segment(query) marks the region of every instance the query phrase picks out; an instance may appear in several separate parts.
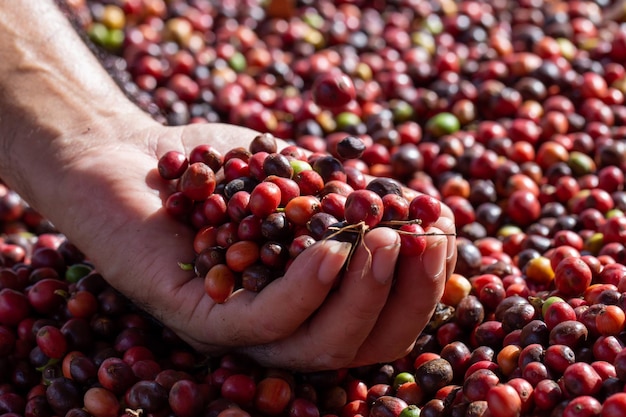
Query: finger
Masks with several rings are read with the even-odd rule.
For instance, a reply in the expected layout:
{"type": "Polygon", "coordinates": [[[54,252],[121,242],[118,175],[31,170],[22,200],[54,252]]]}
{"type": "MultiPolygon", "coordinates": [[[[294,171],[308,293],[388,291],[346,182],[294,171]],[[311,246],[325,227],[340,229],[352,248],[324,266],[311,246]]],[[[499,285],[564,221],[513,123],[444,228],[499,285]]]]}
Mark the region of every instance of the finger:
{"type": "Polygon", "coordinates": [[[285,337],[292,333],[316,311],[326,298],[349,254],[350,244],[330,240],[316,243],[297,257],[284,276],[274,281],[258,293],[242,290],[235,292],[225,303],[209,306],[208,314],[202,319],[202,323],[212,323],[201,333],[204,339],[218,345],[231,346],[250,345],[268,343],[285,337]]]}
{"type": "Polygon", "coordinates": [[[331,369],[345,366],[351,363],[360,346],[377,322],[379,315],[385,304],[393,279],[395,266],[399,251],[400,240],[396,232],[387,228],[376,228],[365,234],[363,241],[354,254],[339,286],[305,326],[301,327],[294,335],[271,346],[250,350],[256,359],[262,362],[279,362],[283,365],[298,369],[331,369]]]}
{"type": "Polygon", "coordinates": [[[409,351],[419,334],[428,322],[443,292],[446,273],[447,237],[442,235],[442,231],[432,227],[430,232],[440,234],[428,236],[427,250],[420,256],[401,256],[398,261],[396,280],[392,288],[386,304],[375,326],[355,359],[357,365],[383,361],[389,361],[405,355],[409,351]]]}
{"type": "Polygon", "coordinates": [[[187,154],[196,146],[202,144],[210,144],[222,152],[238,147],[243,147],[247,149],[252,139],[260,133],[258,131],[241,126],[236,126],[223,123],[211,123],[209,124],[202,124],[186,126],[182,129],[181,138],[187,154]]]}
{"type": "MultiPolygon", "coordinates": [[[[447,258],[446,256],[447,266],[447,272],[446,279],[448,279],[453,272],[456,264],[457,255],[456,250],[456,240],[454,236],[456,235],[455,218],[453,213],[449,206],[441,202],[441,214],[438,220],[434,225],[436,227],[446,234],[452,235],[452,238],[448,239],[447,258]]],[[[403,188],[403,194],[409,201],[417,195],[421,194],[420,192],[407,188],[403,188]]]]}

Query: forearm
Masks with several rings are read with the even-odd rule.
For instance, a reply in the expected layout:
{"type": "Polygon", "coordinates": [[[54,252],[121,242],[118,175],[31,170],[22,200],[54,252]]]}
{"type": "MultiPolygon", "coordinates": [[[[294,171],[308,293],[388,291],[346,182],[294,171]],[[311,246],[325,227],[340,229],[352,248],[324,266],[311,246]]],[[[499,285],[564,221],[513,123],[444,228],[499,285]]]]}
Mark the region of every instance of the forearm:
{"type": "Polygon", "coordinates": [[[56,167],[82,151],[80,147],[89,147],[89,132],[101,130],[111,116],[122,114],[143,118],[144,114],[128,100],[73,29],[71,25],[52,0],[28,0],[22,1],[0,0],[0,178],[29,200],[37,200],[43,191],[33,188],[38,186],[37,175],[45,173],[53,174],[56,167]]]}

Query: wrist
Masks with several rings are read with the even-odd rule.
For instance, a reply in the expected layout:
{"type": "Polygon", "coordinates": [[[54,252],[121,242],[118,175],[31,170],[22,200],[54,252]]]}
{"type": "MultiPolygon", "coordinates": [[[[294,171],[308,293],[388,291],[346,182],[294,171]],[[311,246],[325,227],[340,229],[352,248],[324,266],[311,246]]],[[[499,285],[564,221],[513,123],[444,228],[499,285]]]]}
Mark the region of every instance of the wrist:
{"type": "Polygon", "coordinates": [[[97,144],[98,133],[108,130],[106,137],[116,137],[112,129],[122,129],[131,122],[151,119],[129,100],[106,72],[52,0],[39,0],[22,2],[4,2],[0,15],[0,30],[3,34],[0,43],[0,146],[3,155],[0,159],[0,178],[30,202],[37,204],[48,182],[53,182],[67,163],[87,149],[97,144]],[[117,122],[121,117],[129,122],[117,122]]]}

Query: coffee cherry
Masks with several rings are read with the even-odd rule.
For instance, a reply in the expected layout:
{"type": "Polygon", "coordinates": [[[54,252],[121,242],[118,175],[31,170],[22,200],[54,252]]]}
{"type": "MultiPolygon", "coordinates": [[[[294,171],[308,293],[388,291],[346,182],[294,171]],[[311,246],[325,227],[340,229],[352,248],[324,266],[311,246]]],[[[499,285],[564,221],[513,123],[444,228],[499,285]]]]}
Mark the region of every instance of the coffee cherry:
{"type": "Polygon", "coordinates": [[[281,200],[281,191],[278,185],[270,182],[263,182],[256,186],[250,195],[250,198],[248,204],[248,208],[252,214],[260,218],[262,218],[274,212],[280,204],[281,200]]]}
{"type": "Polygon", "coordinates": [[[590,268],[584,261],[579,258],[574,257],[570,257],[562,260],[557,266],[554,279],[556,288],[563,294],[568,295],[575,295],[582,294],[589,286],[592,280],[592,276],[590,268]]]}
{"type": "Polygon", "coordinates": [[[226,181],[231,181],[240,178],[246,178],[250,177],[250,167],[248,162],[236,157],[233,157],[225,161],[223,168],[224,177],[226,181]]]}
{"type": "Polygon", "coordinates": [[[288,261],[290,256],[289,249],[286,245],[279,242],[271,241],[267,241],[260,247],[259,254],[261,262],[271,268],[278,269],[282,268],[286,265],[288,261]]]}
{"type": "Polygon", "coordinates": [[[49,407],[56,413],[60,415],[65,415],[71,408],[80,407],[83,401],[83,395],[78,385],[72,380],[63,377],[59,377],[52,380],[48,386],[44,394],[49,407]]]}
{"type": "Polygon", "coordinates": [[[402,184],[399,182],[391,178],[375,178],[367,184],[366,189],[374,192],[380,196],[381,198],[388,194],[394,194],[399,196],[403,196],[402,184]]]}
{"type": "Polygon", "coordinates": [[[29,287],[27,292],[28,300],[33,309],[40,313],[49,314],[58,311],[65,301],[63,293],[68,291],[68,285],[67,283],[56,278],[55,273],[51,271],[39,271],[44,272],[51,278],[44,278],[39,280],[29,287]]]}
{"type": "Polygon", "coordinates": [[[277,143],[276,139],[272,134],[268,133],[263,133],[254,137],[250,143],[249,148],[250,152],[253,154],[260,152],[274,153],[277,152],[277,143]]]}
{"type": "Polygon", "coordinates": [[[245,217],[252,213],[249,206],[251,196],[250,192],[243,190],[234,193],[230,198],[227,203],[227,213],[231,221],[238,222],[242,221],[245,217]]]}
{"type": "Polygon", "coordinates": [[[347,179],[343,165],[339,160],[331,156],[320,156],[315,159],[312,165],[313,169],[322,177],[324,183],[328,185],[328,183],[334,180],[339,181],[345,183],[347,179]]]}
{"type": "Polygon", "coordinates": [[[626,411],[626,393],[617,393],[610,396],[603,402],[601,415],[609,417],[617,416],[626,411]]]}
{"type": "Polygon", "coordinates": [[[449,362],[444,359],[433,359],[418,367],[416,370],[415,378],[418,383],[426,393],[434,393],[439,389],[449,384],[453,378],[453,370],[449,362]]]}
{"type": "Polygon", "coordinates": [[[306,224],[307,229],[310,233],[312,238],[320,240],[326,233],[328,231],[328,227],[338,222],[337,218],[330,214],[325,212],[319,212],[312,215],[309,220],[306,224]]]}
{"type": "Polygon", "coordinates": [[[216,186],[216,179],[213,170],[207,165],[201,162],[191,163],[182,175],[179,181],[179,189],[183,194],[192,200],[197,201],[203,201],[212,194],[216,186]]]}
{"type": "Polygon", "coordinates": [[[377,194],[369,190],[357,190],[348,195],[345,204],[344,213],[346,221],[351,224],[356,224],[362,222],[368,227],[371,228],[375,227],[382,219],[384,208],[382,200],[377,194]]]}
{"type": "Polygon", "coordinates": [[[227,203],[223,195],[214,193],[207,197],[202,204],[202,211],[207,221],[210,225],[217,226],[227,221],[228,217],[227,208],[227,203]]]}
{"type": "Polygon", "coordinates": [[[169,195],[164,205],[166,212],[172,217],[182,222],[187,222],[193,211],[194,205],[194,201],[182,192],[176,192],[169,195]]]}
{"type": "Polygon", "coordinates": [[[317,195],[323,190],[324,186],[324,181],[322,177],[315,171],[311,169],[307,169],[298,173],[294,178],[299,188],[301,195],[317,195]]]}
{"type": "Polygon", "coordinates": [[[262,219],[261,232],[264,238],[275,241],[285,241],[292,237],[293,231],[293,226],[284,212],[275,212],[262,219]]]}
{"type": "Polygon", "coordinates": [[[409,203],[404,197],[394,194],[387,194],[382,197],[382,199],[384,210],[382,220],[383,222],[388,221],[406,221],[409,216],[409,203]]]}
{"type": "Polygon", "coordinates": [[[221,385],[221,392],[222,397],[241,406],[249,406],[254,399],[256,391],[256,382],[251,376],[238,373],[234,373],[226,378],[221,385]]]}
{"type": "Polygon", "coordinates": [[[518,393],[513,387],[507,384],[500,384],[493,387],[487,392],[486,399],[489,411],[494,417],[516,416],[521,414],[522,403],[518,393]]]}
{"type": "Polygon", "coordinates": [[[494,372],[488,369],[479,369],[468,375],[464,380],[463,387],[464,395],[471,401],[486,400],[487,393],[490,389],[498,384],[500,380],[494,372]]]}
{"type": "Polygon", "coordinates": [[[259,292],[271,282],[273,278],[271,270],[267,266],[260,264],[253,264],[244,269],[241,274],[242,288],[254,292],[259,292]]]}
{"type": "Polygon", "coordinates": [[[9,325],[17,325],[23,320],[27,318],[30,312],[31,308],[27,298],[24,294],[16,290],[7,288],[0,290],[0,324],[9,325]]]}
{"type": "Polygon", "coordinates": [[[36,340],[37,345],[47,357],[54,359],[59,359],[63,357],[67,351],[67,342],[65,337],[59,328],[49,325],[47,325],[42,327],[37,331],[36,340]]]}
{"type": "Polygon", "coordinates": [[[269,376],[258,382],[253,402],[256,409],[263,413],[270,415],[277,415],[283,412],[287,407],[292,395],[291,387],[289,385],[283,378],[269,376]]]}
{"type": "Polygon", "coordinates": [[[313,215],[320,212],[321,206],[319,199],[317,197],[309,195],[303,195],[293,198],[285,207],[285,214],[288,221],[295,225],[306,225],[311,219],[313,215]]]}
{"type": "Polygon", "coordinates": [[[85,408],[93,417],[113,417],[118,415],[120,404],[118,398],[110,391],[103,388],[95,387],[89,389],[85,392],[83,400],[85,408]]]}
{"type": "Polygon", "coordinates": [[[400,254],[407,256],[419,256],[425,251],[427,244],[427,240],[424,234],[424,230],[419,224],[413,223],[402,225],[399,229],[400,240],[401,244],[400,249],[400,254]]]}
{"type": "Polygon", "coordinates": [[[263,170],[266,176],[274,175],[280,177],[289,178],[293,177],[294,170],[286,156],[282,154],[278,153],[273,153],[268,155],[265,159],[263,163],[263,170]]]}
{"type": "Polygon", "coordinates": [[[409,206],[409,217],[412,219],[417,219],[421,221],[421,227],[426,228],[436,222],[441,215],[441,205],[438,200],[430,196],[423,194],[421,194],[412,199],[409,206]]]}
{"type": "Polygon", "coordinates": [[[300,189],[298,185],[293,179],[275,176],[274,174],[269,176],[265,177],[264,181],[271,182],[275,184],[280,188],[281,192],[281,197],[280,206],[283,207],[291,200],[301,194],[300,189]]]}
{"type": "Polygon", "coordinates": [[[364,151],[366,147],[363,141],[359,138],[352,136],[347,136],[338,142],[336,146],[336,151],[338,156],[344,159],[356,159],[360,158],[364,151]]]}
{"type": "Polygon", "coordinates": [[[131,387],[125,396],[128,406],[134,409],[142,409],[148,412],[155,412],[162,409],[168,405],[167,390],[154,381],[138,381],[131,387]]]}
{"type": "Polygon", "coordinates": [[[328,72],[317,77],[312,87],[312,92],[315,103],[322,107],[333,108],[343,107],[356,98],[356,91],[353,83],[350,77],[345,74],[337,72],[328,72]]]}
{"type": "Polygon", "coordinates": [[[226,264],[232,271],[241,272],[251,265],[252,265],[259,259],[259,248],[257,243],[253,241],[242,240],[234,243],[227,248],[225,255],[226,264]]]}
{"type": "Polygon", "coordinates": [[[567,367],[563,375],[563,385],[565,388],[566,392],[573,396],[591,395],[592,396],[598,393],[601,388],[602,381],[600,377],[591,365],[582,362],[578,362],[567,367]]]}
{"type": "Polygon", "coordinates": [[[376,399],[371,406],[370,409],[369,415],[373,417],[398,417],[402,416],[404,411],[408,408],[408,404],[403,400],[397,397],[393,396],[388,396],[384,395],[376,399]]]}
{"type": "Polygon", "coordinates": [[[183,153],[176,151],[168,151],[159,159],[158,166],[158,170],[161,177],[167,180],[172,180],[180,178],[189,165],[189,162],[187,158],[183,153]]]}
{"type": "Polygon", "coordinates": [[[211,299],[217,303],[224,303],[234,290],[236,283],[236,278],[234,272],[225,264],[217,264],[208,271],[204,279],[204,287],[207,294],[211,299]]]}
{"type": "Polygon", "coordinates": [[[222,166],[224,158],[221,153],[212,146],[208,144],[203,144],[195,147],[190,151],[188,159],[190,164],[198,162],[202,162],[208,166],[215,172],[219,171],[222,166]]]}
{"type": "Polygon", "coordinates": [[[253,178],[258,181],[263,181],[266,176],[263,166],[265,160],[269,153],[262,151],[255,153],[250,157],[248,164],[248,168],[249,176],[253,178]]]}

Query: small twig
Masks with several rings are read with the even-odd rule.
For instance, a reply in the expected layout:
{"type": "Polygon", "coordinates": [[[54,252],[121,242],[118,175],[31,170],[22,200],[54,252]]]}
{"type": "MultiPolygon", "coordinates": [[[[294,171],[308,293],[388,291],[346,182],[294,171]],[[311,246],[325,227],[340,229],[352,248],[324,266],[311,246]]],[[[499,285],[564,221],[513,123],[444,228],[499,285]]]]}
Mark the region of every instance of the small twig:
{"type": "Polygon", "coordinates": [[[423,236],[457,236],[456,233],[443,233],[435,232],[417,233],[409,231],[401,230],[396,230],[397,233],[402,234],[408,235],[423,236]]]}
{"type": "Polygon", "coordinates": [[[140,417],[142,416],[144,412],[142,408],[135,410],[128,408],[127,408],[123,411],[128,414],[134,417],[140,417]]]}
{"type": "MultiPolygon", "coordinates": [[[[350,252],[346,261],[346,271],[348,271],[352,257],[357,247],[363,240],[364,234],[372,230],[372,229],[367,226],[364,221],[354,224],[349,224],[341,227],[335,226],[329,226],[328,229],[332,233],[325,237],[324,240],[333,238],[343,233],[356,233],[357,236],[350,250],[350,252]]],[[[411,224],[420,224],[422,223],[420,219],[414,219],[412,220],[392,220],[379,223],[382,226],[394,226],[397,233],[406,235],[425,236],[456,236],[456,233],[444,233],[434,232],[418,233],[399,229],[402,225],[411,224]]],[[[368,254],[368,263],[371,263],[372,259],[372,254],[368,247],[364,244],[364,247],[368,254]]],[[[363,273],[370,268],[370,264],[367,267],[362,269],[363,273]]]]}
{"type": "Polygon", "coordinates": [[[407,224],[416,224],[421,225],[422,223],[421,219],[413,219],[411,220],[393,220],[383,221],[378,224],[382,226],[399,227],[400,227],[407,224]]]}
{"type": "Polygon", "coordinates": [[[341,227],[337,227],[331,226],[327,229],[335,231],[328,236],[323,239],[331,239],[345,232],[352,233],[357,233],[357,237],[350,250],[350,252],[346,261],[346,270],[348,270],[350,262],[355,251],[357,246],[361,243],[364,235],[369,229],[367,225],[363,221],[355,224],[351,224],[341,227]]]}

